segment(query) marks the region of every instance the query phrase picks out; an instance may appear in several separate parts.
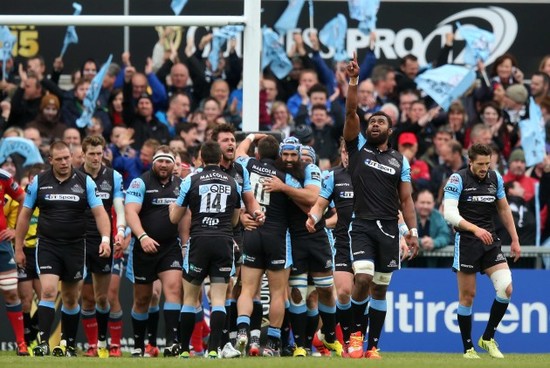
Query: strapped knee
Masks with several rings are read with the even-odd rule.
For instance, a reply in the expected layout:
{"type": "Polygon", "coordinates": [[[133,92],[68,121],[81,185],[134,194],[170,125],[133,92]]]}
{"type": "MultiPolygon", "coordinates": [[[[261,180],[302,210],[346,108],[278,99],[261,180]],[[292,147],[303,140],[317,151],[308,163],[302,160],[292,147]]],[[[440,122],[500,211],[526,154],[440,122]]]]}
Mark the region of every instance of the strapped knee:
{"type": "Polygon", "coordinates": [[[375,284],[384,286],[388,286],[390,283],[392,277],[392,273],[388,273],[376,272],[374,274],[373,281],[375,284]]]}
{"type": "Polygon", "coordinates": [[[329,288],[333,286],[334,284],[334,279],[332,275],[328,276],[325,276],[313,277],[313,281],[316,288],[329,288]]]}
{"type": "Polygon", "coordinates": [[[369,260],[360,260],[358,261],[354,261],[353,264],[353,269],[355,274],[366,274],[372,276],[375,274],[375,267],[373,262],[369,260]]]}
{"type": "Polygon", "coordinates": [[[291,306],[298,307],[305,309],[306,303],[308,285],[307,282],[307,274],[302,274],[298,275],[290,276],[289,280],[289,284],[291,288],[291,295],[290,300],[291,306]],[[300,298],[297,297],[296,293],[299,293],[300,298]]]}
{"type": "Polygon", "coordinates": [[[494,272],[490,277],[493,283],[496,292],[496,296],[497,300],[504,303],[509,303],[511,295],[508,295],[506,292],[507,288],[511,285],[512,281],[511,272],[509,269],[501,269],[494,272]]]}
{"type": "Polygon", "coordinates": [[[9,291],[17,289],[17,273],[18,272],[14,271],[7,274],[1,275],[0,276],[0,290],[7,291],[9,291]]]}

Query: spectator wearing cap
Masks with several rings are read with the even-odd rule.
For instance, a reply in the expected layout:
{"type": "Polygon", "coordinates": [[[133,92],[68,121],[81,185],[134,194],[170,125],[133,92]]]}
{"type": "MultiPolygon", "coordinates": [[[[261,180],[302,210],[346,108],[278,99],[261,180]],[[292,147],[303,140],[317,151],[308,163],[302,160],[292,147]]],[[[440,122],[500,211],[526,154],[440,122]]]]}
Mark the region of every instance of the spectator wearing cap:
{"type": "Polygon", "coordinates": [[[38,117],[27,125],[27,128],[36,128],[39,132],[45,145],[49,145],[54,140],[63,138],[63,133],[67,127],[61,120],[60,102],[56,95],[50,94],[46,94],[41,100],[38,117]]]}
{"type": "Polygon", "coordinates": [[[516,181],[523,187],[524,191],[524,198],[526,202],[530,201],[534,197],[535,193],[535,186],[538,180],[527,175],[526,174],[526,168],[525,155],[523,149],[515,149],[510,155],[508,162],[508,172],[504,175],[503,179],[504,183],[516,181]]]}
{"type": "Polygon", "coordinates": [[[406,132],[400,135],[398,141],[398,151],[409,161],[412,183],[415,189],[419,189],[428,188],[430,185],[430,172],[428,164],[425,161],[415,158],[418,151],[418,141],[416,136],[414,133],[406,132]]]}
{"type": "Polygon", "coordinates": [[[132,148],[139,150],[145,141],[149,139],[155,139],[163,145],[167,145],[170,139],[170,134],[167,126],[159,121],[154,114],[153,102],[152,97],[148,94],[144,92],[137,100],[137,107],[134,114],[131,102],[127,103],[125,99],[123,103],[124,109],[124,120],[127,124],[128,128],[132,128],[134,131],[132,148]]]}
{"type": "Polygon", "coordinates": [[[505,95],[503,101],[503,110],[508,114],[509,120],[512,124],[516,124],[525,117],[526,111],[526,103],[528,99],[529,95],[527,88],[521,84],[516,84],[509,86],[506,90],[505,95]]]}

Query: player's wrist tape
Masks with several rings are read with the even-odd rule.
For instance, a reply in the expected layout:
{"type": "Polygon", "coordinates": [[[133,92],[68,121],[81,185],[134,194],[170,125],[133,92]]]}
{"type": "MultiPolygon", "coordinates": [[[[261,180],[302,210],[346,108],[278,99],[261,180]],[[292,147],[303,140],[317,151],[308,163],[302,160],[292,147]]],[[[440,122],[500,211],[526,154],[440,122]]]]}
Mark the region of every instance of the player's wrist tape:
{"type": "Polygon", "coordinates": [[[251,134],[248,134],[246,138],[247,140],[248,138],[251,142],[252,144],[255,140],[255,136],[252,132],[251,134]]]}
{"type": "Polygon", "coordinates": [[[310,214],[310,215],[313,219],[314,220],[314,224],[317,224],[319,222],[319,218],[314,214],[310,214]]]}
{"type": "Polygon", "coordinates": [[[101,241],[103,243],[110,243],[110,237],[108,236],[102,236],[101,241]]]}
{"type": "Polygon", "coordinates": [[[260,210],[255,210],[253,213],[253,217],[255,221],[257,218],[257,217],[261,216],[263,212],[260,210]]]}
{"type": "Polygon", "coordinates": [[[409,230],[407,225],[405,224],[407,223],[403,223],[399,225],[399,230],[400,236],[405,236],[408,232],[409,230]]]}
{"type": "Polygon", "coordinates": [[[142,234],[138,237],[139,242],[140,240],[141,242],[144,238],[148,237],[148,234],[146,233],[144,233],[142,234]]]}
{"type": "Polygon", "coordinates": [[[414,237],[418,237],[418,232],[417,228],[411,228],[409,231],[412,236],[414,237]]]}
{"type": "Polygon", "coordinates": [[[350,86],[357,86],[358,84],[358,77],[351,77],[349,83],[350,86]]]}
{"type": "Polygon", "coordinates": [[[120,225],[122,226],[118,226],[117,228],[117,232],[120,232],[125,233],[126,229],[126,226],[120,225]]]}

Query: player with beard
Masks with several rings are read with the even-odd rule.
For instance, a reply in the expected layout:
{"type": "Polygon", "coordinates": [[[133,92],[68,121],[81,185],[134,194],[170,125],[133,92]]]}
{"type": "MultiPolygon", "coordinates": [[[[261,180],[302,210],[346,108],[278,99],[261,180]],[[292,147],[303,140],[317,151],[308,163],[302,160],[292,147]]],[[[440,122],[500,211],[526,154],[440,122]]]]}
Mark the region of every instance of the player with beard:
{"type": "Polygon", "coordinates": [[[262,227],[248,226],[244,235],[243,248],[243,264],[241,273],[242,291],[238,301],[238,326],[237,345],[240,350],[245,350],[250,332],[251,340],[249,355],[253,355],[253,348],[259,355],[259,331],[255,337],[253,329],[255,321],[251,321],[256,305],[255,300],[258,296],[263,274],[267,272],[268,282],[270,294],[269,325],[267,333],[267,344],[263,351],[263,356],[271,357],[280,355],[280,348],[281,326],[284,320],[286,293],[291,262],[290,251],[286,242],[286,234],[288,226],[288,211],[289,199],[284,193],[280,192],[267,193],[264,188],[264,183],[274,175],[289,184],[292,179],[290,175],[275,167],[275,161],[278,157],[279,144],[274,137],[261,134],[250,134],[239,146],[237,153],[237,161],[249,175],[252,188],[256,199],[266,214],[266,220],[262,227]],[[256,139],[258,143],[258,159],[248,157],[247,153],[250,146],[256,139]]]}
{"type": "Polygon", "coordinates": [[[134,301],[132,309],[132,321],[135,341],[132,357],[140,357],[144,355],[144,341],[148,318],[148,313],[153,291],[153,281],[161,279],[165,299],[164,308],[164,315],[166,330],[166,347],[164,356],[179,354],[178,337],[178,329],[182,298],[182,252],[177,225],[170,222],[168,207],[171,203],[175,203],[179,190],[181,179],[173,176],[175,156],[168,146],[160,146],[155,152],[151,170],[133,180],[127,191],[125,209],[127,222],[131,229],[136,239],[128,261],[128,269],[132,271],[134,286],[134,301]]]}
{"type": "Polygon", "coordinates": [[[492,358],[504,358],[494,338],[497,327],[505,314],[509,304],[512,292],[512,277],[506,258],[501,250],[501,242],[495,231],[494,217],[497,213],[511,237],[511,255],[516,262],[520,257],[521,249],[512,214],[505,195],[503,180],[499,173],[490,169],[492,149],[489,145],[475,144],[468,150],[469,168],[463,169],[451,175],[444,189],[444,217],[457,230],[455,242],[455,256],[452,269],[457,273],[459,296],[459,303],[457,313],[458,322],[464,347],[464,359],[480,359],[474,348],[471,336],[472,324],[472,306],[476,288],[476,272],[484,273],[491,279],[496,292],[485,331],[478,341],[478,346],[487,351],[492,358]]]}
{"type": "MultiPolygon", "coordinates": [[[[237,282],[232,276],[228,286],[226,298],[226,321],[224,327],[222,338],[222,356],[225,358],[233,358],[241,355],[234,347],[236,342],[237,330],[237,305],[236,301],[240,293],[240,284],[239,280],[240,274],[242,238],[243,240],[241,223],[239,222],[233,229],[234,248],[235,258],[235,275],[237,282]]],[[[241,165],[234,164],[236,148],[235,128],[229,124],[220,124],[213,129],[211,139],[219,144],[222,152],[222,158],[220,162],[220,169],[235,179],[235,180],[242,188],[243,184],[243,173],[241,165]]],[[[260,324],[261,326],[262,307],[260,302],[259,309],[260,324]]],[[[245,211],[240,216],[251,217],[245,211]]]]}
{"type": "Polygon", "coordinates": [[[343,135],[349,157],[348,170],[352,179],[355,197],[354,214],[350,230],[351,245],[355,282],[352,294],[352,307],[354,322],[348,353],[353,358],[363,357],[363,339],[361,328],[369,290],[372,297],[369,310],[369,332],[366,358],[379,359],[378,344],[387,311],[386,292],[392,276],[392,272],[400,268],[398,221],[398,215],[400,207],[409,230],[406,235],[413,257],[418,253],[418,237],[414,204],[411,196],[412,190],[409,163],[400,153],[390,147],[388,138],[392,131],[392,122],[390,117],[382,112],[376,112],[368,119],[365,137],[361,132],[357,108],[358,104],[357,89],[359,70],[355,54],[354,59],[347,64],[346,73],[350,80],[346,105],[346,118],[343,135]]]}
{"type": "Polygon", "coordinates": [[[293,357],[303,357],[307,355],[305,348],[307,313],[306,299],[308,286],[308,274],[310,274],[319,296],[319,312],[323,323],[324,337],[322,341],[326,348],[341,356],[342,352],[342,346],[335,338],[335,316],[336,308],[333,296],[332,252],[328,237],[323,228],[324,222],[320,226],[321,231],[311,235],[306,228],[307,214],[315,203],[319,194],[321,185],[321,176],[319,168],[311,163],[304,167],[300,159],[302,147],[296,137],[291,137],[284,140],[280,145],[280,157],[275,164],[277,168],[284,171],[295,179],[290,181],[290,185],[283,183],[278,177],[274,176],[263,185],[267,192],[282,192],[291,198],[289,209],[289,227],[293,264],[289,284],[291,288],[290,303],[290,319],[296,345],[293,357]]]}

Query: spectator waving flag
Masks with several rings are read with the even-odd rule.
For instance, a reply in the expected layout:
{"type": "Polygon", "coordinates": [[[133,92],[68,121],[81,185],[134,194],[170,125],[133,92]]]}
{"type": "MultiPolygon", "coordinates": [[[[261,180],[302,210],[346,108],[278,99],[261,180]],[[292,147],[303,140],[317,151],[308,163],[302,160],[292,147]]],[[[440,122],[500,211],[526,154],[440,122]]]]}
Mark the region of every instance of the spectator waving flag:
{"type": "MultiPolygon", "coordinates": [[[[67,49],[68,45],[72,43],[77,44],[78,44],[78,36],[77,34],[74,26],[68,26],[67,29],[66,33],[64,38],[63,45],[60,55],[61,59],[62,58],[67,49]]],[[[80,15],[82,10],[82,6],[76,2],[72,4],[74,11],[73,15],[76,16],[80,15]]]]}
{"type": "Polygon", "coordinates": [[[213,37],[210,54],[209,53],[208,59],[211,65],[212,72],[218,70],[219,60],[219,56],[222,48],[226,41],[226,40],[234,38],[245,29],[240,25],[229,25],[222,28],[213,32],[213,37]]]}
{"type": "Polygon", "coordinates": [[[475,72],[468,68],[460,66],[447,64],[437,68],[426,71],[415,78],[416,85],[432,98],[443,110],[447,111],[451,103],[462,95],[475,81],[475,72]]]}
{"type": "Polygon", "coordinates": [[[275,29],[279,35],[284,35],[288,31],[295,29],[297,25],[300,14],[304,4],[305,0],[290,0],[287,7],[281,16],[277,21],[274,26],[275,29]]]}
{"type": "Polygon", "coordinates": [[[81,117],[77,119],[76,124],[79,128],[84,128],[92,125],[92,118],[95,111],[99,94],[102,87],[103,81],[108,68],[110,66],[112,58],[112,53],[96,75],[92,80],[83,102],[83,106],[84,108],[81,117]]]}
{"type": "Polygon", "coordinates": [[[545,143],[546,139],[545,126],[545,122],[541,110],[532,97],[530,97],[529,110],[529,119],[526,119],[519,122],[519,125],[521,133],[521,144],[524,150],[526,166],[528,167],[543,162],[546,151],[545,143]]]}
{"type": "Polygon", "coordinates": [[[334,47],[335,51],[334,60],[337,61],[343,61],[349,59],[345,49],[345,41],[347,30],[347,22],[346,18],[343,14],[339,14],[325,25],[319,34],[319,38],[322,43],[328,47],[334,47]]]}
{"type": "Polygon", "coordinates": [[[14,45],[17,39],[16,37],[11,34],[10,29],[6,26],[2,26],[0,29],[0,42],[2,46],[0,50],[0,58],[2,61],[2,77],[4,80],[7,78],[6,73],[6,66],[7,60],[11,57],[11,53],[14,45]]]}
{"type": "Polygon", "coordinates": [[[282,79],[287,76],[292,69],[292,64],[287,55],[282,45],[279,41],[278,35],[272,30],[264,26],[263,31],[262,63],[261,66],[262,70],[268,66],[269,66],[277,78],[282,79]]]}
{"type": "Polygon", "coordinates": [[[0,140],[0,162],[6,161],[7,157],[15,153],[19,154],[25,158],[24,166],[32,165],[38,163],[43,163],[43,160],[40,154],[38,147],[29,139],[24,138],[20,137],[8,137],[0,140]]]}
{"type": "Polygon", "coordinates": [[[358,28],[366,35],[368,35],[376,28],[377,14],[380,4],[380,0],[348,0],[348,6],[349,10],[350,18],[358,20],[359,24],[358,28]]]}
{"type": "Polygon", "coordinates": [[[495,40],[494,34],[479,28],[473,25],[466,25],[462,26],[459,22],[456,22],[457,27],[460,34],[466,42],[466,47],[464,53],[464,62],[466,65],[473,66],[480,60],[484,62],[490,57],[491,46],[495,40]]]}
{"type": "Polygon", "coordinates": [[[171,7],[175,15],[180,15],[188,0],[172,0],[171,3],[171,7]]]}

